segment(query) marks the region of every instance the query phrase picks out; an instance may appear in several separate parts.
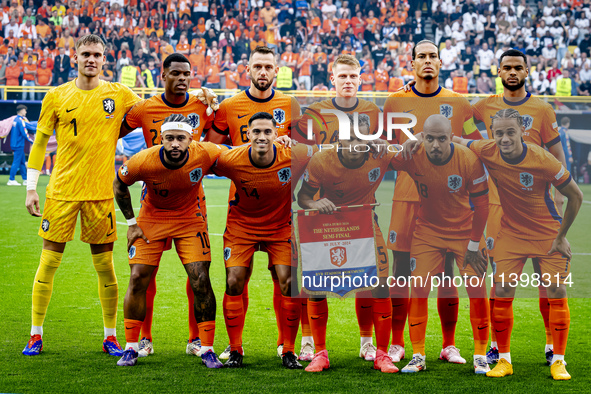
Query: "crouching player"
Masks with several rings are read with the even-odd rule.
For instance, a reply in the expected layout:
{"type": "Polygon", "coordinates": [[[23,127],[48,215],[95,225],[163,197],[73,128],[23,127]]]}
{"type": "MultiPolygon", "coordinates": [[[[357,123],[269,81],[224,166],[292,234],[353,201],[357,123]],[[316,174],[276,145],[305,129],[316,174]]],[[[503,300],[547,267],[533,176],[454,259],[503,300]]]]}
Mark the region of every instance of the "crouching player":
{"type": "MultiPolygon", "coordinates": [[[[298,204],[305,209],[317,209],[320,213],[327,214],[331,213],[339,206],[376,203],[375,193],[383,177],[390,167],[390,161],[395,154],[389,153],[378,160],[368,152],[364,152],[365,141],[353,136],[352,127],[352,139],[343,140],[327,149],[321,151],[313,156],[304,174],[304,181],[298,195],[298,204]],[[314,201],[314,195],[321,189],[321,199],[314,201]]],[[[386,373],[398,372],[387,353],[390,335],[392,310],[386,280],[389,273],[389,266],[384,238],[378,226],[376,215],[374,223],[377,251],[379,255],[378,272],[380,283],[373,291],[372,308],[372,316],[376,334],[377,353],[374,362],[374,368],[386,373]]],[[[309,320],[317,352],[312,361],[305,369],[309,372],[320,372],[330,367],[326,345],[326,334],[328,318],[328,304],[326,298],[311,296],[308,303],[309,320]]],[[[358,131],[363,134],[370,134],[370,119],[366,114],[358,114],[358,131]]],[[[353,116],[349,114],[349,123],[354,126],[353,116]]]]}
{"type": "Polygon", "coordinates": [[[243,293],[252,257],[255,251],[263,251],[268,253],[270,262],[274,267],[278,278],[282,296],[280,317],[284,343],[282,354],[283,365],[289,369],[302,369],[293,351],[300,320],[301,300],[292,296],[292,288],[297,289],[294,271],[291,260],[291,218],[290,214],[291,174],[291,150],[276,143],[277,135],[276,121],[270,113],[258,112],[249,118],[247,135],[252,145],[233,149],[221,155],[214,168],[215,173],[230,178],[236,186],[235,198],[230,201],[226,227],[224,234],[224,257],[226,269],[226,291],[224,295],[223,310],[231,348],[229,358],[225,365],[232,368],[241,367],[243,358],[242,340],[245,318],[243,303],[243,293]]]}
{"type": "Polygon", "coordinates": [[[146,292],[153,272],[158,266],[163,252],[167,247],[167,243],[174,241],[177,251],[187,273],[194,296],[194,313],[201,337],[202,345],[199,355],[208,368],[218,368],[223,367],[213,349],[215,330],[216,302],[209,278],[211,255],[206,222],[200,213],[198,196],[201,180],[215,162],[225,147],[210,143],[191,142],[193,129],[188,118],[177,113],[165,119],[161,128],[162,146],[154,146],[137,154],[121,167],[114,182],[115,198],[128,223],[128,248],[131,273],[129,286],[125,297],[124,308],[126,344],[123,356],[117,364],[121,366],[131,366],[137,363],[139,334],[146,314],[146,292]],[[128,187],[138,181],[146,182],[140,213],[136,222],[128,187]]]}
{"type": "Polygon", "coordinates": [[[549,317],[554,346],[554,353],[551,365],[551,375],[556,380],[567,380],[571,377],[566,370],[564,358],[570,324],[570,317],[565,284],[570,272],[571,249],[565,235],[575,219],[583,200],[582,192],[563,165],[550,153],[541,147],[523,142],[522,136],[525,129],[523,119],[518,111],[510,108],[498,111],[491,119],[491,130],[495,141],[486,140],[474,142],[458,139],[476,153],[487,168],[498,190],[503,213],[500,231],[496,242],[493,269],[496,291],[496,298],[492,315],[499,348],[499,363],[486,375],[490,377],[501,377],[513,374],[510,351],[510,342],[514,319],[512,306],[518,279],[528,258],[537,259],[541,270],[541,282],[546,288],[550,305],[549,317]],[[550,192],[552,184],[568,199],[563,219],[557,211],[555,203],[550,192]]]}
{"type": "MultiPolygon", "coordinates": [[[[467,292],[470,299],[470,317],[474,340],[474,369],[477,374],[484,374],[490,370],[486,361],[486,348],[488,341],[489,312],[484,275],[486,271],[486,260],[481,251],[487,252],[483,235],[488,213],[488,185],[483,165],[471,151],[462,145],[451,143],[452,133],[451,122],[445,116],[437,114],[428,117],[424,123],[422,135],[424,142],[410,161],[405,161],[398,157],[393,160],[393,165],[407,172],[415,182],[421,202],[411,245],[410,268],[413,280],[409,310],[409,328],[413,351],[413,359],[400,371],[406,373],[418,372],[425,369],[425,340],[428,317],[428,299],[431,283],[437,283],[436,276],[444,273],[446,253],[453,253],[461,274],[465,279],[467,292]]],[[[439,358],[444,359],[443,350],[439,358]]]]}

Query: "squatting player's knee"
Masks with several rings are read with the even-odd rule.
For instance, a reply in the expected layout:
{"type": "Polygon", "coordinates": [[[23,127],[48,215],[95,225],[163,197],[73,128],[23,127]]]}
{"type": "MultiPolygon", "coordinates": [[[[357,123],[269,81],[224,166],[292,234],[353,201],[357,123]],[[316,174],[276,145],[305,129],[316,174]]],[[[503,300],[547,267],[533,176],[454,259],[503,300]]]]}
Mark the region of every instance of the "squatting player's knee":
{"type": "Polygon", "coordinates": [[[244,278],[241,278],[235,275],[228,275],[227,279],[226,288],[226,293],[231,296],[236,296],[242,294],[244,289],[244,278]]]}
{"type": "Polygon", "coordinates": [[[567,293],[566,286],[563,284],[558,285],[560,286],[552,285],[546,288],[547,292],[548,298],[553,299],[567,298],[567,293]]]}

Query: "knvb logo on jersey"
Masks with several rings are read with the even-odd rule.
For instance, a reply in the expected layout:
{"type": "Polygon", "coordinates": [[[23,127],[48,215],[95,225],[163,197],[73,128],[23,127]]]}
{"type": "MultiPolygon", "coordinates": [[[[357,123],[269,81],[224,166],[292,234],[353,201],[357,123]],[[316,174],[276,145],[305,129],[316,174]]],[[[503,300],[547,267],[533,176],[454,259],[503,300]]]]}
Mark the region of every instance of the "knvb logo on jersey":
{"type": "Polygon", "coordinates": [[[381,171],[380,167],[378,167],[373,169],[368,172],[368,178],[371,184],[375,182],[379,179],[381,172],[381,171]]]}
{"type": "Polygon", "coordinates": [[[346,250],[344,247],[338,246],[340,247],[334,247],[329,250],[331,259],[331,263],[336,266],[339,267],[343,266],[347,261],[347,255],[346,250]]]}
{"type": "Polygon", "coordinates": [[[286,115],[284,110],[279,108],[273,110],[273,117],[277,124],[281,124],[285,122],[286,118],[286,115]]]}
{"type": "Polygon", "coordinates": [[[453,115],[453,108],[451,105],[447,104],[441,104],[440,107],[440,114],[444,116],[448,119],[450,119],[453,115]]]}
{"type": "MultiPolygon", "coordinates": [[[[384,116],[378,116],[378,128],[375,134],[364,135],[359,132],[359,112],[352,112],[354,123],[352,128],[347,113],[334,109],[323,109],[319,112],[322,114],[330,114],[337,117],[339,124],[339,130],[338,135],[340,140],[351,140],[351,127],[356,138],[365,141],[370,141],[378,139],[383,136],[384,128],[384,116]]],[[[394,139],[393,131],[399,129],[411,140],[417,140],[411,130],[417,124],[417,120],[416,116],[410,113],[386,113],[386,136],[388,140],[394,139]],[[400,119],[400,117],[411,121],[404,123],[395,123],[393,119],[400,119]]],[[[311,141],[315,139],[314,134],[314,120],[320,128],[325,127],[323,122],[316,118],[307,120],[307,139],[311,141]]]]}
{"type": "Polygon", "coordinates": [[[526,188],[530,189],[534,182],[534,179],[532,174],[526,172],[522,172],[521,174],[520,172],[520,183],[526,188]]]}
{"type": "Polygon", "coordinates": [[[448,176],[448,186],[451,190],[451,192],[454,192],[461,188],[462,184],[462,177],[457,175],[452,175],[448,176]]]}
{"type": "Polygon", "coordinates": [[[196,168],[190,172],[190,179],[192,183],[196,183],[200,181],[202,177],[202,169],[200,168],[196,168]]]}
{"type": "Polygon", "coordinates": [[[524,115],[523,117],[522,115],[523,123],[525,130],[528,130],[532,128],[533,122],[533,117],[529,115],[524,115]]]}
{"type": "Polygon", "coordinates": [[[291,169],[289,166],[278,171],[277,173],[279,181],[283,183],[281,184],[284,185],[290,181],[291,179],[291,169]]]}
{"type": "Polygon", "coordinates": [[[192,113],[187,116],[187,117],[191,125],[191,126],[194,130],[198,128],[200,124],[200,117],[199,115],[195,113],[192,113]]]}
{"type": "Polygon", "coordinates": [[[103,100],[103,108],[106,113],[111,114],[115,111],[115,102],[113,99],[109,98],[103,100]]]}

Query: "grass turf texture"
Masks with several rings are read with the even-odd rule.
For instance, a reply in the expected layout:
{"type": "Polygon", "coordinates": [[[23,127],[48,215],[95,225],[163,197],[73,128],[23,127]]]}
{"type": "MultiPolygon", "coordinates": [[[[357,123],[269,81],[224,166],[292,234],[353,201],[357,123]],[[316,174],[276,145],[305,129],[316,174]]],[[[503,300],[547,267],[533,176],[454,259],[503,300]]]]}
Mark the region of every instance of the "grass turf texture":
{"type": "MultiPolygon", "coordinates": [[[[246,356],[242,370],[207,370],[199,358],[184,354],[188,333],[185,288],[186,275],[174,250],[164,253],[159,273],[153,329],[155,354],[140,360],[134,368],[116,367],[117,358],[102,353],[103,330],[96,275],[91,262],[89,247],[79,241],[79,228],[73,241],[67,245],[63,260],[55,278],[53,295],[44,326],[44,350],[40,356],[26,357],[20,354],[29,337],[31,314],[31,295],[33,279],[38,265],[42,241],[37,235],[40,219],[29,216],[24,206],[25,187],[6,187],[7,176],[0,176],[0,193],[3,203],[0,251],[3,267],[0,282],[0,331],[2,335],[0,350],[0,392],[189,392],[199,388],[218,391],[264,392],[271,391],[316,392],[340,392],[357,391],[360,383],[364,390],[375,392],[408,390],[458,392],[474,389],[480,392],[573,392],[588,391],[591,383],[587,367],[590,354],[590,320],[589,286],[591,255],[576,255],[573,260],[573,280],[577,288],[569,292],[583,298],[569,299],[572,320],[567,354],[568,370],[574,378],[567,382],[553,382],[544,359],[544,329],[536,298],[518,298],[514,303],[515,322],[512,345],[512,354],[515,375],[500,380],[474,375],[472,368],[472,341],[467,298],[461,299],[456,341],[468,363],[464,365],[447,364],[437,359],[442,341],[435,300],[430,301],[430,318],[427,335],[427,371],[412,375],[384,374],[372,369],[373,363],[359,360],[359,334],[352,300],[329,300],[328,348],[332,363],[329,371],[317,374],[285,370],[276,354],[276,326],[272,303],[272,286],[264,253],[255,253],[255,269],[249,286],[250,302],[244,334],[246,356]]],[[[225,286],[225,274],[222,259],[222,243],[229,181],[205,179],[212,256],[211,276],[218,306],[215,348],[219,354],[228,343],[222,312],[222,299],[225,286]]],[[[119,211],[117,215],[119,238],[115,245],[115,266],[119,284],[118,338],[124,346],[123,301],[129,278],[126,249],[126,228],[123,217],[119,211]]],[[[591,253],[588,232],[591,215],[591,204],[585,203],[568,237],[574,253],[591,253]]],[[[382,230],[387,234],[393,184],[385,181],[377,195],[382,204],[378,209],[382,230]]],[[[409,360],[412,351],[406,332],[407,357],[397,365],[401,369],[409,360]]],[[[139,185],[131,188],[135,207],[139,208],[139,185]]],[[[537,297],[537,291],[519,289],[517,295],[537,297]]],[[[49,178],[41,176],[39,190],[43,190],[49,178]]],[[[585,196],[591,196],[591,186],[582,185],[585,196]]]]}

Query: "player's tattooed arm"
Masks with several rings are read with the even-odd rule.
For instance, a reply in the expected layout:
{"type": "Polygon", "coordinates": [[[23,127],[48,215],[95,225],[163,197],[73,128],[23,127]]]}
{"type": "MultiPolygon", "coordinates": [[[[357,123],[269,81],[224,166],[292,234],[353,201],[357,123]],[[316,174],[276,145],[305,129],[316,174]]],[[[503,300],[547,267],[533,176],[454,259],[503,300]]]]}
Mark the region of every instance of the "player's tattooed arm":
{"type": "Polygon", "coordinates": [[[141,238],[148,243],[150,242],[143,233],[142,229],[136,223],[130,194],[128,186],[121,181],[116,177],[114,181],[113,188],[116,202],[127,221],[129,226],[127,236],[128,239],[127,246],[128,251],[137,239],[141,238]]]}
{"type": "Polygon", "coordinates": [[[298,194],[298,203],[303,209],[317,210],[321,213],[325,214],[329,214],[335,211],[337,208],[329,199],[325,198],[320,199],[315,201],[314,196],[318,190],[309,185],[305,180],[298,194]]]}

